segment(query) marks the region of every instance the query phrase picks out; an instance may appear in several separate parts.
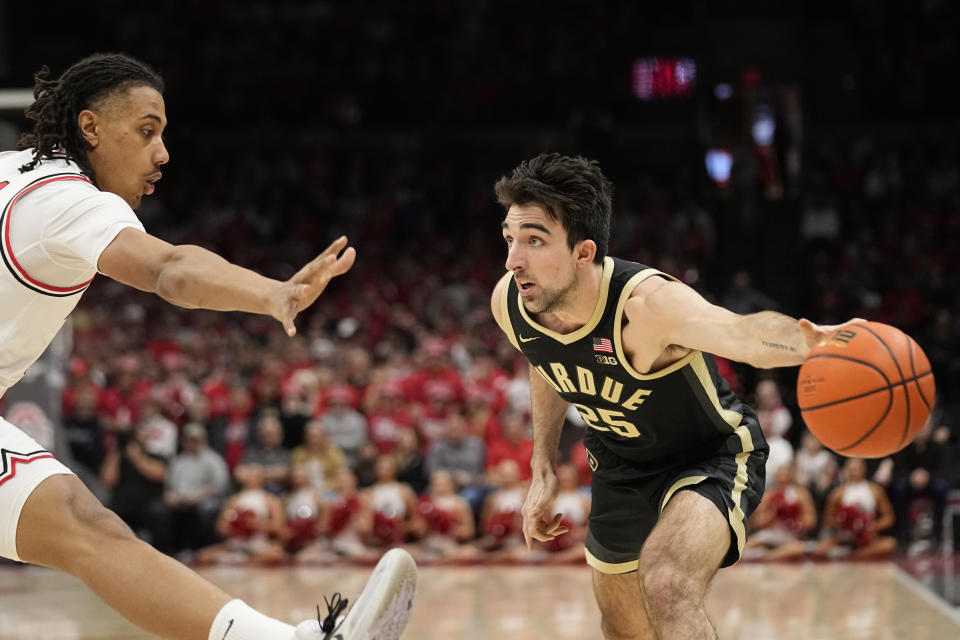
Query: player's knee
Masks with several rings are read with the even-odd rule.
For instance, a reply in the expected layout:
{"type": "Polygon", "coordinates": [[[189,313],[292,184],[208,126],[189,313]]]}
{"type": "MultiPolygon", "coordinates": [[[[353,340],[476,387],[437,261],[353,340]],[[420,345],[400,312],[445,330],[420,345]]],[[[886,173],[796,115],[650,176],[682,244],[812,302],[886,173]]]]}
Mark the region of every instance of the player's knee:
{"type": "Polygon", "coordinates": [[[652,561],[641,565],[641,581],[643,594],[648,608],[655,617],[660,618],[669,617],[678,611],[678,605],[695,596],[695,590],[689,578],[676,567],[666,562],[652,561]]]}
{"type": "Polygon", "coordinates": [[[100,540],[126,539],[135,537],[129,527],[113,512],[108,509],[91,494],[84,492],[78,492],[69,502],[69,512],[74,528],[84,537],[100,540]]]}
{"type": "MultiPolygon", "coordinates": [[[[626,592],[618,591],[614,593],[603,588],[598,594],[597,600],[601,615],[601,629],[605,640],[646,640],[651,637],[652,629],[648,621],[644,603],[636,598],[632,589],[626,592]]],[[[635,580],[635,574],[626,574],[635,580]]]]}
{"type": "Polygon", "coordinates": [[[77,567],[109,549],[119,540],[134,538],[133,534],[118,516],[105,507],[75,478],[67,476],[59,476],[42,486],[36,511],[43,514],[33,525],[34,531],[30,542],[25,545],[29,550],[26,555],[22,550],[20,555],[27,561],[53,567],[73,574],[77,574],[77,567]],[[37,531],[47,531],[49,535],[38,534],[37,531]]]}

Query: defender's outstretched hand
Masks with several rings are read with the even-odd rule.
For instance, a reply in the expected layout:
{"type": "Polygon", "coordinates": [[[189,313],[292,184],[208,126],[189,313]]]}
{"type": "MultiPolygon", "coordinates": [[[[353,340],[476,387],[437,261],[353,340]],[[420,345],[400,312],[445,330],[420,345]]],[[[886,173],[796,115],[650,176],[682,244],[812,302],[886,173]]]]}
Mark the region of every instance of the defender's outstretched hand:
{"type": "MultiPolygon", "coordinates": [[[[824,342],[838,329],[851,324],[867,322],[861,318],[855,318],[841,324],[833,325],[818,325],[804,318],[800,318],[797,323],[806,340],[808,348],[808,352],[816,346],[824,342]]],[[[803,353],[805,358],[807,353],[803,353]]]]}
{"type": "Polygon", "coordinates": [[[272,315],[281,322],[288,336],[296,335],[294,320],[297,314],[311,305],[324,290],[332,278],[346,273],[352,266],[357,255],[354,247],[347,247],[347,236],[342,236],[336,240],[322,253],[305,266],[296,274],[279,287],[272,302],[272,315]]]}

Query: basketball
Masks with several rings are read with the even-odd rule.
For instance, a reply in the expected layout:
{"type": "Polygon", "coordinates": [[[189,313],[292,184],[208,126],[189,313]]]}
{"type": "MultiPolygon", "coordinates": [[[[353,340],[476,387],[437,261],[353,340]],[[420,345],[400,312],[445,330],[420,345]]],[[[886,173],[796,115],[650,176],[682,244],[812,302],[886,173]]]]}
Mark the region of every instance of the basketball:
{"type": "Polygon", "coordinates": [[[800,368],[797,384],[797,399],[804,421],[814,436],[827,447],[844,456],[871,458],[885,457],[902,449],[910,442],[927,420],[935,401],[935,384],[929,361],[922,350],[912,338],[893,326],[875,322],[863,322],[839,328],[827,341],[813,348],[800,368]]]}

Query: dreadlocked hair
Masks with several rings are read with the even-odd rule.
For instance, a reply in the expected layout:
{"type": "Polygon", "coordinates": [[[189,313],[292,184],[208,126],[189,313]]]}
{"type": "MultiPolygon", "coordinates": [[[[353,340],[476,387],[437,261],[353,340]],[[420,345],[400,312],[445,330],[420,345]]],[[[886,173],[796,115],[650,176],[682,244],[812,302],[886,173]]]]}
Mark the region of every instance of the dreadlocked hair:
{"type": "Polygon", "coordinates": [[[33,131],[22,135],[17,144],[19,149],[34,148],[33,160],[20,167],[21,173],[32,170],[44,158],[52,158],[55,151],[66,154],[67,159],[77,164],[86,175],[94,176],[86,155],[92,148],[81,134],[78,124],[78,114],[85,109],[95,109],[109,96],[136,86],[148,86],[162,93],[165,85],[158,73],[144,63],[124,54],[105,53],[91,55],[70,66],[59,78],[50,79],[50,70],[46,65],[35,74],[34,101],[25,111],[26,118],[35,122],[33,131]]]}

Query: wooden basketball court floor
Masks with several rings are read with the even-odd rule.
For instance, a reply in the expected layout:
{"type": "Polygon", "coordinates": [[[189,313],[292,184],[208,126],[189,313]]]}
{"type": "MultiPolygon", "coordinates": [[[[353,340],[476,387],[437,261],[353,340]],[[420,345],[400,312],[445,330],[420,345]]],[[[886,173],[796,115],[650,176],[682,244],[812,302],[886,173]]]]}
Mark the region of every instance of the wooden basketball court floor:
{"type": "MultiPolygon", "coordinates": [[[[708,612],[723,640],[900,640],[942,640],[960,638],[960,613],[892,563],[840,563],[836,564],[739,565],[719,572],[708,597],[708,612]]],[[[590,571],[584,566],[554,567],[491,567],[421,568],[421,591],[405,640],[431,640],[505,638],[513,640],[600,638],[599,615],[590,587],[590,571]]],[[[0,567],[0,640],[112,640],[149,638],[106,607],[75,579],[40,567],[0,567]]],[[[337,589],[349,598],[361,590],[369,571],[356,568],[294,568],[260,569],[222,568],[203,571],[204,575],[234,595],[283,620],[296,621],[313,616],[315,603],[337,589]]]]}

